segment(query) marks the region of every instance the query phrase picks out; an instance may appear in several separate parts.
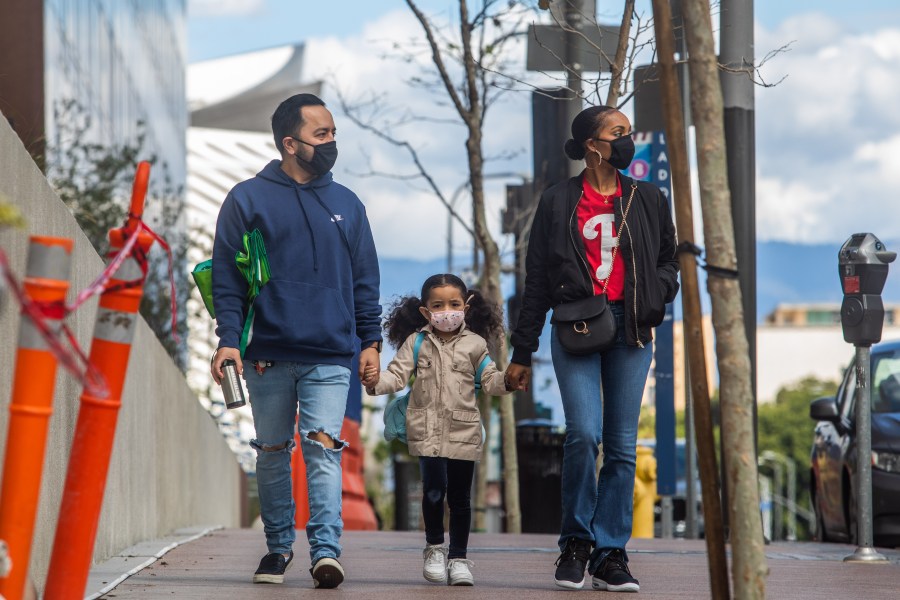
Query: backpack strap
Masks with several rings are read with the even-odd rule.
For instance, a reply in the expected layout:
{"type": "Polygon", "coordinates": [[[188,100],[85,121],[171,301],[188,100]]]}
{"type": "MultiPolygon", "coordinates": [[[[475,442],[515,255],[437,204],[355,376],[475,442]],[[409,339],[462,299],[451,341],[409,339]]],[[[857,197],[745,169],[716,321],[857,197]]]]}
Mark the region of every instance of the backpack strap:
{"type": "Polygon", "coordinates": [[[483,372],[487,365],[492,362],[490,356],[486,355],[478,367],[476,371],[475,378],[475,389],[476,395],[481,388],[481,377],[483,372]]]}
{"type": "Polygon", "coordinates": [[[417,370],[418,359],[419,353],[420,348],[425,337],[425,332],[421,331],[417,334],[415,341],[413,349],[414,369],[415,374],[417,370]]]}

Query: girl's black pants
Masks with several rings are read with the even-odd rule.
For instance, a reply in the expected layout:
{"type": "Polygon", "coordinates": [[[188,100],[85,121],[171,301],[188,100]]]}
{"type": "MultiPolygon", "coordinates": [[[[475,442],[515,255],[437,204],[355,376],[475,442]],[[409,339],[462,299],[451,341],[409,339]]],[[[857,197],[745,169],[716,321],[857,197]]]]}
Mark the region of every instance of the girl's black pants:
{"type": "Polygon", "coordinates": [[[474,461],[451,459],[439,457],[420,457],[420,468],[423,484],[422,509],[426,532],[426,543],[433,544],[444,544],[444,504],[445,496],[449,507],[449,559],[466,558],[467,547],[471,521],[471,491],[475,465],[474,461]]]}

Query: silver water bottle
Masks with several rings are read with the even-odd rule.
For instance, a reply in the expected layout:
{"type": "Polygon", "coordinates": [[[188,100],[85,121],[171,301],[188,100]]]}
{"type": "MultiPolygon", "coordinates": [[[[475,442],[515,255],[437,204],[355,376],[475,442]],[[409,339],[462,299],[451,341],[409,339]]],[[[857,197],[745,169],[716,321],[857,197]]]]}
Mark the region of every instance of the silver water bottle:
{"type": "Polygon", "coordinates": [[[241,381],[236,366],[236,362],[232,359],[225,359],[222,364],[223,377],[221,383],[227,409],[237,408],[245,405],[245,397],[241,381]]]}

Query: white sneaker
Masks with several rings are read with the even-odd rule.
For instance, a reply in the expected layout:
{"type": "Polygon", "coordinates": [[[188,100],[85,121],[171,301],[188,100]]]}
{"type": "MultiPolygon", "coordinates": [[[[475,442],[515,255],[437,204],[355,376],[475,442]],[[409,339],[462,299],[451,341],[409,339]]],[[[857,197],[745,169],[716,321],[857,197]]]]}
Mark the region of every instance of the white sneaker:
{"type": "Polygon", "coordinates": [[[469,568],[475,565],[471,560],[463,559],[450,559],[448,567],[448,584],[452,586],[474,586],[474,578],[469,568]]]}
{"type": "Polygon", "coordinates": [[[435,583],[445,583],[447,576],[447,569],[445,564],[446,550],[441,544],[436,545],[427,545],[423,552],[424,562],[423,575],[426,580],[435,583]]]}

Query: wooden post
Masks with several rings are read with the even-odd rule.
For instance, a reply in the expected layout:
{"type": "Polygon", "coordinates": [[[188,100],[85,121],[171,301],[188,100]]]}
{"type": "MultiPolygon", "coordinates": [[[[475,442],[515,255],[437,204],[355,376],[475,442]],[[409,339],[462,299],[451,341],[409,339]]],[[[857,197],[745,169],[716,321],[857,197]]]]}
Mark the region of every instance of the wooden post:
{"type": "MultiPolygon", "coordinates": [[[[730,597],[719,482],[708,385],[696,256],[689,252],[679,252],[683,313],[683,333],[687,345],[690,382],[696,435],[711,588],[711,597],[715,600],[726,600],[730,597]]],[[[683,114],[674,57],[674,38],[671,9],[668,0],[653,0],[653,9],[667,143],[672,171],[676,224],[679,243],[694,244],[694,236],[690,174],[683,114]]]]}
{"type": "Polygon", "coordinates": [[[725,482],[727,492],[732,554],[732,577],[735,599],[764,599],[767,569],[759,503],[758,475],[753,423],[754,402],[748,339],[745,327],[741,291],[739,283],[725,144],[723,97],[708,0],[683,0],[685,32],[689,55],[692,115],[696,129],[700,189],[707,262],[710,273],[707,282],[712,304],[712,318],[716,337],[717,361],[720,379],[721,428],[725,482]]]}

